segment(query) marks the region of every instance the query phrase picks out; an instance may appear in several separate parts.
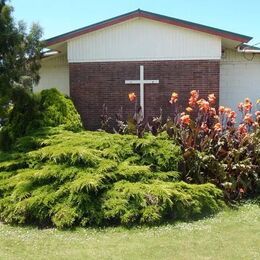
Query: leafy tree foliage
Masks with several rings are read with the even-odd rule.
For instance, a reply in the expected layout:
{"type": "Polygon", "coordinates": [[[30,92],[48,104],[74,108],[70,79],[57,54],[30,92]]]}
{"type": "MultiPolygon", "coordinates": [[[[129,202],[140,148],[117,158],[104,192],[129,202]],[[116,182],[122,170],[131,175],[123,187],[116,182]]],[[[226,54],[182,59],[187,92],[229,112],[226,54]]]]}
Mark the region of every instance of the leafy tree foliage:
{"type": "Polygon", "coordinates": [[[42,30],[38,24],[33,24],[27,34],[27,32],[25,23],[20,21],[17,25],[12,15],[13,9],[10,5],[8,5],[6,0],[0,0],[0,127],[4,124],[4,120],[8,112],[13,101],[13,90],[18,87],[31,90],[33,85],[39,81],[39,74],[41,53],[43,46],[40,40],[42,36],[42,30]]]}
{"type": "Polygon", "coordinates": [[[14,104],[12,109],[9,113],[7,121],[0,131],[0,149],[9,150],[18,137],[23,136],[32,132],[39,128],[50,126],[52,127],[62,125],[67,129],[74,131],[82,130],[82,125],[80,117],[75,108],[71,100],[63,95],[55,89],[47,89],[37,94],[31,93],[21,88],[15,88],[12,95],[14,104]]]}

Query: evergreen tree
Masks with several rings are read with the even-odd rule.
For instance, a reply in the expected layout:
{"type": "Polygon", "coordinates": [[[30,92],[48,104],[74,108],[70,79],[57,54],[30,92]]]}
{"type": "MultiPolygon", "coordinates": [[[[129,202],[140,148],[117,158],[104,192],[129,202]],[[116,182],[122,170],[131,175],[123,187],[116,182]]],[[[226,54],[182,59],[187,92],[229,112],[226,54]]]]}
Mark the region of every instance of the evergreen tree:
{"type": "Polygon", "coordinates": [[[31,91],[34,84],[38,83],[39,79],[40,60],[43,46],[41,42],[42,30],[38,24],[33,24],[27,34],[27,32],[25,23],[21,21],[17,24],[16,24],[12,15],[13,9],[7,2],[6,0],[0,0],[0,128],[4,121],[10,107],[13,103],[12,95],[17,87],[31,91]]]}

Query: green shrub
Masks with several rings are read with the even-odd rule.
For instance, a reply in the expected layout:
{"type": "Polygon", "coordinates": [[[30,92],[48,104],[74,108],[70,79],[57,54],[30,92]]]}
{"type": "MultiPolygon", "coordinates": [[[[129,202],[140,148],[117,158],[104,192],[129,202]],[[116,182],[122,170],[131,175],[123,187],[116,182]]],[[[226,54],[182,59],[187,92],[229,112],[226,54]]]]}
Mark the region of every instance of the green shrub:
{"type": "Polygon", "coordinates": [[[65,204],[57,204],[53,210],[52,222],[56,225],[54,226],[56,226],[60,228],[65,228],[73,226],[73,225],[75,221],[78,216],[76,212],[76,209],[65,204]]]}
{"type": "Polygon", "coordinates": [[[213,185],[212,184],[196,185],[192,185],[181,182],[174,183],[168,182],[155,181],[148,183],[133,183],[125,181],[114,183],[114,187],[105,194],[104,213],[106,219],[124,224],[139,223],[154,223],[159,222],[165,219],[171,220],[176,219],[188,219],[195,218],[215,213],[223,207],[222,192],[213,185]]]}
{"type": "Polygon", "coordinates": [[[205,185],[199,186],[180,183],[181,174],[177,171],[183,159],[179,148],[166,138],[146,136],[141,140],[132,136],[83,131],[77,133],[65,130],[62,126],[54,128],[44,128],[18,139],[13,146],[16,153],[0,153],[0,220],[7,223],[26,224],[36,224],[40,226],[52,225],[61,228],[66,228],[79,225],[83,226],[96,225],[144,223],[152,223],[175,219],[185,219],[215,212],[221,208],[221,192],[212,185],[205,185]]]}
{"type": "Polygon", "coordinates": [[[146,138],[139,139],[138,138],[134,144],[134,149],[136,153],[140,155],[142,164],[154,166],[157,170],[170,171],[178,169],[178,166],[181,161],[182,156],[182,152],[179,146],[172,145],[172,143],[168,141],[170,140],[157,138],[151,135],[147,135],[146,138]]]}
{"type": "Polygon", "coordinates": [[[77,112],[72,101],[67,97],[63,95],[56,89],[49,89],[47,90],[43,90],[40,94],[41,98],[40,103],[40,110],[44,112],[42,112],[43,122],[43,126],[53,126],[64,125],[67,130],[77,131],[82,129],[82,125],[79,114],[77,112]]]}
{"type": "MultiPolygon", "coordinates": [[[[15,105],[9,114],[7,123],[0,131],[0,149],[9,150],[16,140],[19,137],[23,136],[43,127],[63,125],[65,129],[76,131],[82,129],[82,125],[79,114],[77,112],[71,100],[60,93],[55,89],[44,90],[38,94],[33,94],[22,89],[18,88],[14,91],[13,100],[15,105]]],[[[29,138],[27,140],[31,145],[33,144],[29,138]]]]}

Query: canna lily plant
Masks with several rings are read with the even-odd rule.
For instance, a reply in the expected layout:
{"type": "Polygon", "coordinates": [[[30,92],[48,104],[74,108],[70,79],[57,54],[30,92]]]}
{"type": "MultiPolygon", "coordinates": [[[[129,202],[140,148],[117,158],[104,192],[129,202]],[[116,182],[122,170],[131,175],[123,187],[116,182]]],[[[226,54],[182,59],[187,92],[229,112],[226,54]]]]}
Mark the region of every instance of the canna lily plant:
{"type": "Polygon", "coordinates": [[[237,106],[242,119],[241,122],[237,122],[237,113],[229,108],[221,106],[216,109],[216,98],[214,94],[209,94],[207,100],[199,97],[199,92],[195,90],[191,90],[188,102],[188,106],[185,111],[176,114],[178,103],[176,98],[172,103],[172,96],[170,102],[174,108],[173,116],[167,120],[167,132],[182,148],[185,161],[183,171],[185,181],[190,182],[199,183],[212,182],[218,186],[223,188],[228,199],[235,199],[244,196],[245,194],[254,192],[260,184],[259,142],[260,142],[259,132],[260,116],[260,112],[258,108],[260,102],[257,102],[255,115],[252,114],[253,103],[247,98],[237,106]]]}
{"type": "MultiPolygon", "coordinates": [[[[182,109],[179,103],[179,94],[175,92],[172,93],[169,100],[172,108],[172,113],[164,123],[161,109],[158,117],[151,118],[145,121],[142,113],[142,109],[137,102],[137,95],[134,93],[129,93],[128,97],[134,108],[134,114],[128,118],[127,122],[124,121],[122,109],[116,116],[117,127],[114,132],[124,134],[129,133],[141,137],[147,132],[157,135],[165,131],[171,139],[182,148],[184,161],[180,168],[183,175],[183,180],[190,183],[204,183],[211,182],[223,189],[226,199],[231,200],[236,200],[255,193],[260,192],[260,98],[257,102],[255,107],[249,98],[238,104],[238,113],[230,108],[222,106],[216,107],[217,98],[213,93],[208,95],[206,99],[200,97],[199,91],[191,90],[186,109],[182,109]]],[[[109,118],[104,112],[105,126],[109,118]]]]}
{"type": "Polygon", "coordinates": [[[135,93],[129,93],[129,101],[135,103],[135,112],[133,118],[128,121],[128,132],[137,134],[141,138],[146,130],[155,135],[166,130],[170,138],[176,143],[180,145],[183,151],[184,163],[181,169],[184,181],[194,183],[205,183],[209,182],[213,183],[224,190],[226,198],[230,200],[239,199],[248,194],[253,193],[260,187],[260,131],[259,127],[260,121],[260,112],[259,110],[260,100],[257,102],[255,115],[252,114],[253,105],[249,97],[237,105],[241,120],[238,122],[238,114],[230,108],[222,106],[216,107],[216,97],[213,93],[208,95],[207,99],[201,98],[198,91],[192,89],[185,111],[181,111],[181,107],[178,103],[179,98],[179,94],[175,92],[171,94],[169,102],[172,107],[172,114],[167,120],[164,125],[162,121],[162,111],[160,108],[160,116],[144,122],[143,118],[139,113],[142,109],[137,106],[135,93]]]}
{"type": "Polygon", "coordinates": [[[128,116],[127,122],[124,122],[123,115],[123,111],[122,107],[120,111],[116,116],[116,128],[114,128],[114,132],[122,134],[126,134],[126,133],[138,135],[136,136],[141,137],[144,135],[147,126],[144,120],[144,119],[141,106],[137,104],[137,95],[133,92],[128,94],[128,98],[130,102],[134,105],[134,115],[129,117],[128,116]]]}

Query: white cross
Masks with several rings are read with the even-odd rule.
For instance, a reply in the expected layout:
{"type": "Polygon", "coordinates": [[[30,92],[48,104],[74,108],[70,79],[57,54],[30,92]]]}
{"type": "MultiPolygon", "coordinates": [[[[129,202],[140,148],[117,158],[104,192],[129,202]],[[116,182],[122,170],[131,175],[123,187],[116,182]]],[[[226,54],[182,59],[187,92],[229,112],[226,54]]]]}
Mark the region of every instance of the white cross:
{"type": "Polygon", "coordinates": [[[125,84],[140,84],[140,104],[142,111],[143,116],[144,114],[144,84],[158,84],[159,82],[159,80],[144,80],[144,67],[142,64],[140,67],[140,80],[125,80],[125,84]]]}

